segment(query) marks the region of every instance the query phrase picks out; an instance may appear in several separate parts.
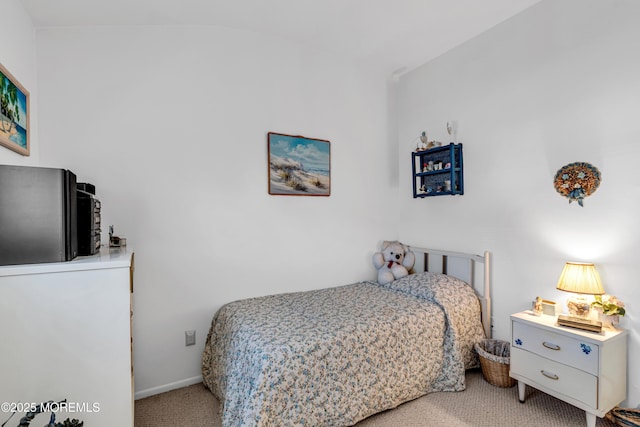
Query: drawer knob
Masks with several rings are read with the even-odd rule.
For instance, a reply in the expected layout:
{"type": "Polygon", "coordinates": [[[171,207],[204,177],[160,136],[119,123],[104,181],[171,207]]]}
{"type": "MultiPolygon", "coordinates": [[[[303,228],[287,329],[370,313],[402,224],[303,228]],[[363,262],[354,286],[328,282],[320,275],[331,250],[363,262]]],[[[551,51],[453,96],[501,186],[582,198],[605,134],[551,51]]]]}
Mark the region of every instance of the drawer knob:
{"type": "Polygon", "coordinates": [[[547,348],[552,350],[556,350],[556,351],[561,349],[559,345],[551,343],[545,341],[545,342],[542,343],[543,346],[547,348]]]}
{"type": "Polygon", "coordinates": [[[556,374],[550,373],[544,370],[539,371],[546,377],[553,380],[558,380],[559,378],[556,374]]]}

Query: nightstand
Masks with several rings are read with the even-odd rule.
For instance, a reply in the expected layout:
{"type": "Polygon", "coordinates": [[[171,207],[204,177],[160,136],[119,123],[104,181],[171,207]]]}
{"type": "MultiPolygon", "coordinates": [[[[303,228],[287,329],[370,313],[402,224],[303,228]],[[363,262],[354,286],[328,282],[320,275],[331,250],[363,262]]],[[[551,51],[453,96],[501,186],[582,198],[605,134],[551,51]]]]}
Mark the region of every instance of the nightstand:
{"type": "Polygon", "coordinates": [[[604,330],[600,333],[589,332],[557,325],[557,317],[547,315],[535,316],[528,311],[511,315],[511,327],[512,333],[510,363],[510,376],[518,381],[518,393],[520,402],[524,403],[526,384],[586,411],[587,427],[594,427],[596,423],[596,416],[601,417],[626,398],[627,372],[627,330],[604,330]]]}

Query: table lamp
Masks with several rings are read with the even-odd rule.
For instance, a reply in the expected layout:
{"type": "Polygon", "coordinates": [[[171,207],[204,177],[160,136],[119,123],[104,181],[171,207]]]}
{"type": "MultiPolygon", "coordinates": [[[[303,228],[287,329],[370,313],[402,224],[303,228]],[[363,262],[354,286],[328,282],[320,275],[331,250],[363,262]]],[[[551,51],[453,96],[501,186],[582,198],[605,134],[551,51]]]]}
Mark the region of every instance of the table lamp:
{"type": "Polygon", "coordinates": [[[570,315],[587,319],[591,308],[591,302],[584,297],[586,295],[601,295],[605,293],[598,273],[593,263],[566,262],[557,285],[557,289],[576,294],[567,300],[567,307],[570,315]]]}

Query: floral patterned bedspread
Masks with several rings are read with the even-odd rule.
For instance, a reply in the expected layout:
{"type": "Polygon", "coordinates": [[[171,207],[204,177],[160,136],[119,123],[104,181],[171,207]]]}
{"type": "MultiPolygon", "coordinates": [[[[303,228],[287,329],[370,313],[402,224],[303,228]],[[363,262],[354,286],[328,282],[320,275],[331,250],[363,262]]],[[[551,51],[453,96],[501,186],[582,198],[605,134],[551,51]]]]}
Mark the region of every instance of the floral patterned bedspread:
{"type": "Polygon", "coordinates": [[[465,389],[464,371],[479,364],[472,345],[484,338],[480,317],[480,304],[472,289],[462,281],[438,273],[418,273],[382,286],[374,282],[363,282],[340,287],[247,299],[226,304],[215,314],[205,345],[202,370],[204,383],[220,401],[223,426],[348,426],[376,413],[434,391],[456,391],[465,389]]]}

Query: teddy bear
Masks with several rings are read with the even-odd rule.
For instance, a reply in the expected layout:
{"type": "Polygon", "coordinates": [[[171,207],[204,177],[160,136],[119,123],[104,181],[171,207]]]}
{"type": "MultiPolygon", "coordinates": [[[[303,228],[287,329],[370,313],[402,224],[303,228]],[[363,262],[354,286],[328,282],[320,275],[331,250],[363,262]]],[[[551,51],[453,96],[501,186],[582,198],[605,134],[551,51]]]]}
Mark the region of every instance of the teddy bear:
{"type": "Polygon", "coordinates": [[[407,276],[413,268],[415,261],[415,254],[411,251],[409,247],[397,241],[383,241],[381,251],[373,254],[373,264],[378,270],[378,283],[382,284],[386,284],[403,277],[407,276]]]}

